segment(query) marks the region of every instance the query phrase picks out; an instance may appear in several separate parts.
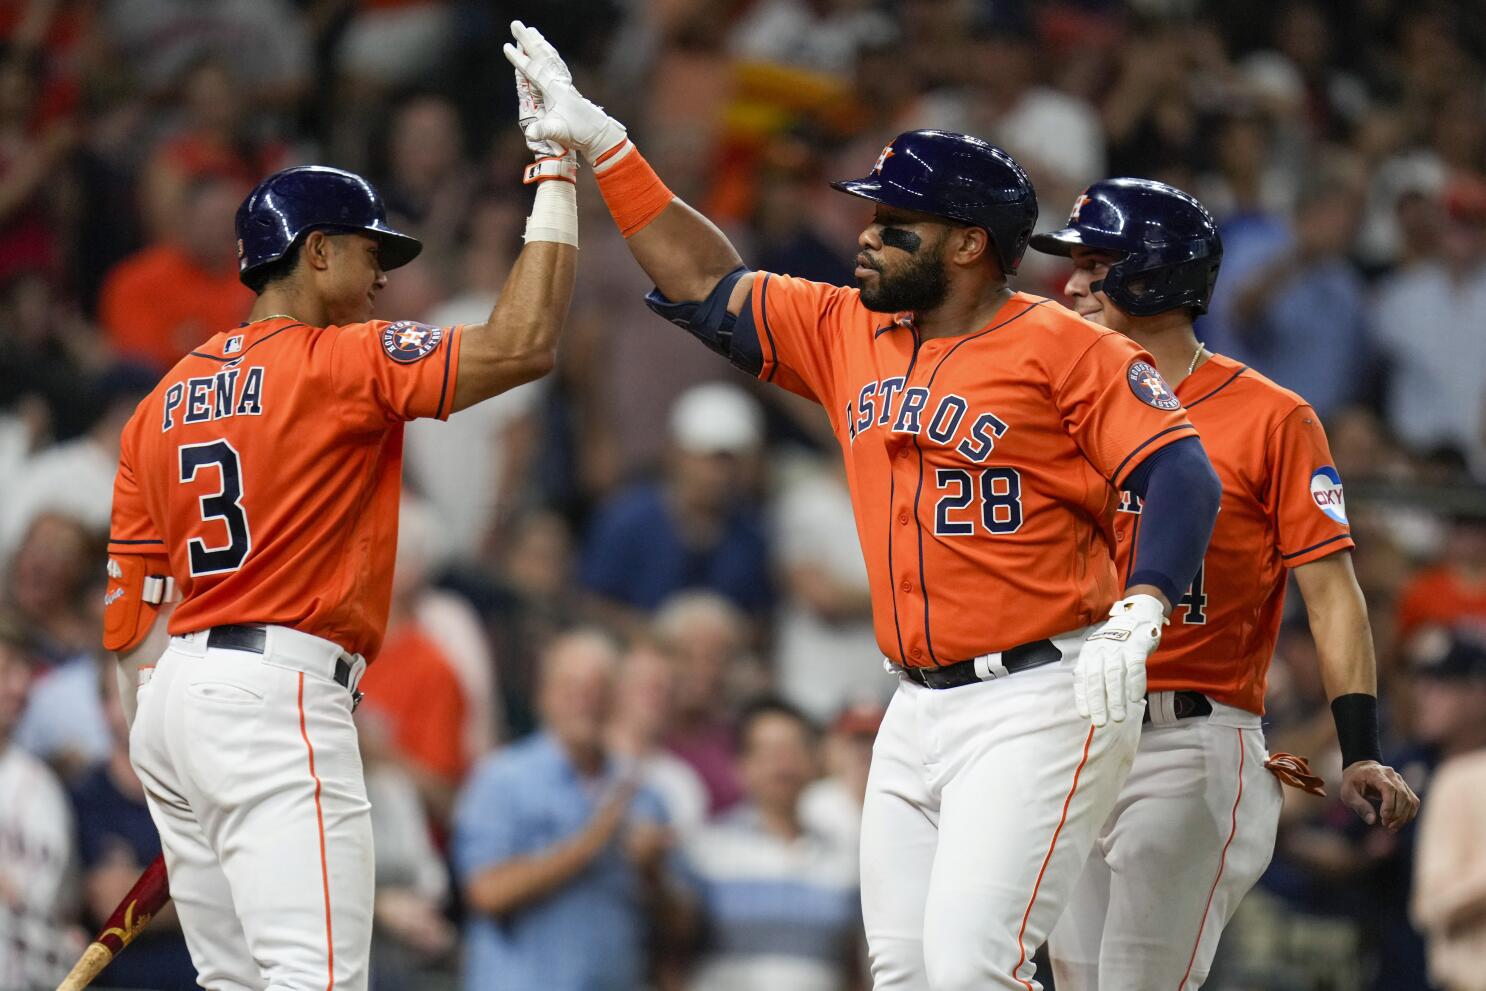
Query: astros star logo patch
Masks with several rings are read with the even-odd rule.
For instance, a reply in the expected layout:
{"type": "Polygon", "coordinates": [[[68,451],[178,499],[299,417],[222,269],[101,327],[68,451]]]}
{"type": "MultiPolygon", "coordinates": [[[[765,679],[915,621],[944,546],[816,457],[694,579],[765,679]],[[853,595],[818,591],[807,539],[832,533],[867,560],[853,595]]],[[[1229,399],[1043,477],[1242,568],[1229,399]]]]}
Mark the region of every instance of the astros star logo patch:
{"type": "Polygon", "coordinates": [[[895,154],[892,145],[890,144],[883,148],[871,171],[871,175],[880,173],[886,161],[895,154]]]}
{"type": "Polygon", "coordinates": [[[1074,204],[1069,217],[1070,223],[1079,223],[1081,211],[1091,200],[1086,193],[1081,193],[1074,204]]]}
{"type": "Polygon", "coordinates": [[[1180,408],[1180,402],[1156,369],[1146,361],[1135,361],[1127,370],[1127,381],[1134,395],[1143,402],[1158,409],[1170,411],[1180,408]]]}
{"type": "Polygon", "coordinates": [[[443,337],[443,329],[411,321],[398,321],[387,325],[382,334],[382,343],[384,350],[391,359],[400,363],[409,363],[422,359],[437,348],[443,337]]]}

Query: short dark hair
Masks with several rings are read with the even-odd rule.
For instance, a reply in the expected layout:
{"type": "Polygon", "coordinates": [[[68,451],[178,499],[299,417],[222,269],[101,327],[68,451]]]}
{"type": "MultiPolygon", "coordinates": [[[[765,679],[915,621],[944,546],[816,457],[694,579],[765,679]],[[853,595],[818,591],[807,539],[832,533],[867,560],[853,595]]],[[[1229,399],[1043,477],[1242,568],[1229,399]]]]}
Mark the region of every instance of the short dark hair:
{"type": "Polygon", "coordinates": [[[745,705],[740,713],[737,724],[737,739],[740,752],[747,749],[747,742],[754,726],[761,720],[770,716],[780,716],[794,721],[801,726],[810,742],[814,743],[819,738],[819,729],[814,722],[803,710],[779,696],[773,695],[766,695],[754,699],[745,705]]]}
{"type": "Polygon", "coordinates": [[[292,273],[298,263],[303,237],[294,241],[281,257],[258,268],[241,279],[254,293],[261,295],[268,286],[288,278],[292,273]]]}

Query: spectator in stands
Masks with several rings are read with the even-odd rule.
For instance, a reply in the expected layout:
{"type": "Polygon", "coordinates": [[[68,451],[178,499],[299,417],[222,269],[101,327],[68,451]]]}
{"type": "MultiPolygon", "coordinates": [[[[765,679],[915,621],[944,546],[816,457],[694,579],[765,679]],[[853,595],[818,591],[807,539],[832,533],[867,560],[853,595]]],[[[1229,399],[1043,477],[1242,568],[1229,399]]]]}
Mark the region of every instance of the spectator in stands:
{"type": "Polygon", "coordinates": [[[881,669],[871,613],[871,594],[841,462],[834,458],[817,470],[799,474],[776,496],[772,536],[782,595],[775,628],[774,678],[781,695],[816,720],[830,719],[849,704],[869,698],[886,702],[893,692],[897,681],[881,669]]]}
{"type": "Polygon", "coordinates": [[[737,386],[710,382],[687,390],[671,409],[670,426],[673,449],[661,482],[639,485],[616,496],[598,510],[584,549],[581,583],[593,595],[599,615],[623,629],[639,632],[646,616],[673,594],[689,589],[711,589],[751,616],[761,618],[771,601],[767,540],[749,489],[763,437],[762,415],[755,401],[737,386]]]}
{"type": "Polygon", "coordinates": [[[758,694],[765,686],[763,673],[747,653],[747,628],[744,618],[728,601],[710,593],[686,593],[667,602],[657,614],[652,628],[656,642],[673,660],[674,677],[673,716],[665,745],[698,773],[708,790],[708,815],[714,815],[736,803],[742,795],[736,764],[736,731],[734,717],[739,700],[758,694]]]}
{"type": "Polygon", "coordinates": [[[800,812],[803,820],[813,829],[830,834],[855,853],[858,847],[861,817],[873,745],[886,710],[883,705],[873,702],[862,702],[843,709],[831,723],[823,748],[823,759],[826,775],[812,783],[802,795],[800,812]]]}
{"type": "Polygon", "coordinates": [[[182,221],[162,240],[119,263],[106,277],[100,297],[99,316],[109,343],[124,358],[149,363],[162,372],[207,338],[244,320],[254,296],[239,280],[234,252],[233,217],[247,189],[235,180],[206,174],[189,180],[182,196],[182,221]]]}
{"type": "Polygon", "coordinates": [[[707,789],[695,769],[663,747],[674,721],[678,661],[667,655],[653,639],[643,638],[632,643],[624,655],[617,686],[614,711],[606,734],[611,753],[631,764],[639,784],[650,788],[664,803],[669,824],[683,841],[705,822],[709,805],[707,789]]]}
{"type": "Polygon", "coordinates": [[[671,842],[659,798],[622,773],[608,753],[603,736],[613,699],[618,653],[606,636],[579,631],[557,639],[543,655],[539,691],[540,731],[490,757],[474,770],[458,803],[453,850],[455,867],[469,913],[466,934],[465,986],[473,991],[546,989],[550,991],[629,991],[640,986],[647,969],[646,942],[652,919],[665,931],[670,902],[663,860],[671,842]]]}
{"type": "MultiPolygon", "coordinates": [[[[193,184],[209,177],[224,181],[245,193],[263,177],[289,164],[287,148],[280,141],[262,139],[254,133],[244,83],[224,55],[208,52],[197,56],[180,70],[175,94],[180,115],[149,161],[141,181],[142,211],[150,240],[167,243],[177,237],[182,226],[195,221],[191,201],[193,184]]],[[[216,230],[203,236],[209,238],[222,233],[216,230]]]]}
{"type": "Polygon", "coordinates": [[[1486,991],[1486,843],[1486,666],[1486,643],[1482,631],[1456,632],[1445,651],[1427,670],[1433,685],[1427,691],[1428,719],[1447,724],[1439,735],[1443,762],[1435,772],[1419,829],[1411,914],[1428,939],[1429,976],[1448,991],[1486,991]]]}
{"type": "MultiPolygon", "coordinates": [[[[359,688],[365,694],[356,719],[368,746],[396,762],[415,783],[428,813],[438,824],[448,824],[457,788],[475,754],[467,751],[467,725],[473,705],[452,659],[447,640],[420,617],[420,605],[428,591],[429,565],[435,553],[431,546],[438,538],[437,520],[421,500],[406,497],[400,507],[398,541],[387,632],[376,664],[369,666],[359,688]]],[[[474,620],[470,622],[477,649],[483,646],[483,636],[474,620]]],[[[483,695],[480,701],[489,713],[490,699],[483,695]]]]}
{"type": "Polygon", "coordinates": [[[764,698],[746,707],[739,724],[740,766],[746,801],[698,833],[685,847],[685,858],[696,879],[701,938],[689,991],[831,991],[863,987],[861,974],[852,973],[861,936],[856,851],[828,832],[815,832],[801,816],[801,795],[819,771],[816,731],[804,714],[781,700],[764,698]]]}
{"type": "Polygon", "coordinates": [[[1452,520],[1442,545],[1443,551],[1440,561],[1415,573],[1401,591],[1397,606],[1397,637],[1404,642],[1426,626],[1474,626],[1486,629],[1486,519],[1463,513],[1452,520]]]}
{"type": "Polygon", "coordinates": [[[101,634],[101,587],[103,579],[99,535],[71,516],[47,511],[34,517],[10,558],[3,598],[48,666],[59,664],[95,649],[101,634]],[[88,592],[99,591],[99,599],[87,601],[88,592]],[[98,606],[98,616],[88,606],[98,606]]]}
{"type": "Polygon", "coordinates": [[[75,852],[72,813],[65,792],[45,765],[12,743],[12,733],[25,703],[35,659],[18,626],[0,618],[0,849],[6,852],[0,860],[0,987],[34,991],[55,986],[68,970],[81,948],[81,941],[67,928],[76,904],[75,852]]]}
{"type": "Polygon", "coordinates": [[[1419,261],[1383,284],[1377,293],[1375,326],[1377,339],[1390,364],[1386,407],[1392,426],[1404,440],[1420,448],[1447,443],[1468,456],[1478,471],[1486,470],[1486,343],[1486,334],[1481,333],[1481,314],[1486,311],[1486,179],[1460,178],[1443,194],[1446,220],[1433,257],[1419,261]]]}
{"type": "Polygon", "coordinates": [[[112,367],[99,378],[88,396],[73,396],[78,405],[93,407],[96,417],[84,435],[40,450],[20,466],[0,506],[0,558],[11,553],[36,516],[45,511],[69,514],[95,533],[107,532],[112,501],[113,478],[118,465],[120,434],[137,405],[154,387],[159,377],[149,368],[124,364],[112,367]]]}
{"type": "Polygon", "coordinates": [[[39,54],[10,45],[0,48],[0,282],[22,271],[39,271],[54,277],[60,268],[62,244],[56,207],[63,186],[57,182],[58,172],[78,144],[79,132],[72,120],[55,120],[43,127],[37,127],[37,102],[42,63],[39,54]]]}
{"type": "Polygon", "coordinates": [[[1368,345],[1366,300],[1361,276],[1347,255],[1359,225],[1362,201],[1361,173],[1350,163],[1337,163],[1310,178],[1302,191],[1290,242],[1228,287],[1232,303],[1227,329],[1236,339],[1236,356],[1283,386],[1302,392],[1323,418],[1358,399],[1364,392],[1368,345]]]}
{"type": "MultiPolygon", "coordinates": [[[[90,769],[71,789],[72,808],[77,822],[85,924],[90,932],[97,932],[144,870],[162,851],[159,836],[146,804],[143,788],[128,758],[128,726],[120,700],[118,682],[112,662],[94,666],[94,684],[101,697],[111,744],[107,759],[90,769]]],[[[166,905],[123,953],[96,978],[95,983],[103,988],[193,991],[197,986],[195,971],[173,906],[166,905]]]]}

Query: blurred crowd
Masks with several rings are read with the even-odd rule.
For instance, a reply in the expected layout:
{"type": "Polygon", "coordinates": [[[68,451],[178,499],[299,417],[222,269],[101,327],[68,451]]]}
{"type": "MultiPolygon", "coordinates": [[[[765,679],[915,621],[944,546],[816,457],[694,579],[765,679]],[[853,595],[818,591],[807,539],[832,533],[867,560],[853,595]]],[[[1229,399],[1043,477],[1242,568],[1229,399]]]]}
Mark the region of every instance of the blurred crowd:
{"type": "MultiPolygon", "coordinates": [[[[1424,797],[1422,822],[1396,836],[1364,828],[1340,803],[1292,793],[1272,866],[1229,930],[1209,988],[1218,991],[1486,989],[1486,182],[1486,8],[1474,1],[1082,0],[0,0],[0,988],[51,987],[159,847],[127,756],[123,716],[99,646],[106,534],[120,428],[162,371],[199,340],[244,318],[252,296],[237,280],[232,214],[249,186],[276,167],[315,161],[363,171],[426,250],[379,294],[378,315],[446,325],[485,318],[514,256],[528,203],[509,67],[498,51],[513,16],[539,26],[569,59],[581,88],[624,121],[668,185],[722,225],[752,267],[845,283],[865,209],[824,182],[863,174],[895,133],[928,126],[967,131],[1007,147],[1030,171],[1046,229],[1059,225],[1082,187],[1108,174],[1157,177],[1195,193],[1219,219],[1226,256],[1201,339],[1309,398],[1325,420],[1348,500],[1380,661],[1385,755],[1424,797]]],[[[554,375],[440,422],[411,424],[391,626],[357,714],[377,830],[375,988],[711,989],[805,991],[864,988],[854,832],[873,734],[893,685],[871,635],[868,588],[833,439],[818,408],[755,386],[644,308],[645,282],[585,178],[579,284],[554,375]]],[[[1265,725],[1271,749],[1308,754],[1336,788],[1340,761],[1303,609],[1295,608],[1272,668],[1265,725]]],[[[178,927],[167,910],[103,977],[100,987],[175,989],[195,986],[178,927]]],[[[1017,288],[1060,298],[1062,260],[1029,253],[1017,288]]]]}

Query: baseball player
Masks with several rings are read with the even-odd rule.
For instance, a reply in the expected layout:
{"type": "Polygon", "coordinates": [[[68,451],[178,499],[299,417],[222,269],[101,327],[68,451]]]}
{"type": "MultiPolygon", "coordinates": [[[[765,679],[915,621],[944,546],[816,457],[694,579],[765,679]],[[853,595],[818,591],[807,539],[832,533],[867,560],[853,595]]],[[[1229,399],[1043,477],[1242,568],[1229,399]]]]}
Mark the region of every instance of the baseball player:
{"type": "MultiPolygon", "coordinates": [[[[1270,762],[1261,727],[1266,672],[1276,645],[1287,577],[1293,571],[1307,606],[1343,754],[1342,799],[1364,819],[1397,831],[1416,814],[1418,799],[1398,774],[1380,763],[1374,657],[1365,604],[1352,569],[1350,535],[1342,489],[1319,418],[1304,399],[1197,342],[1192,319],[1206,310],[1223,252],[1214,221],[1195,198],[1164,184],[1139,178],[1099,181],[1077,198],[1066,228],[1031,238],[1036,250],[1071,257],[1075,268],[1064,289],[1081,316],[1122,333],[1147,350],[1198,428],[1223,485],[1222,508],[1202,565],[1176,604],[1171,626],[1149,664],[1145,726],[1132,770],[1102,830],[1068,907],[1049,940],[1058,991],[1199,988],[1207,976],[1222,929],[1271,858],[1281,804],[1279,780],[1303,784],[1309,771],[1293,757],[1270,762]]],[[[1140,533],[1154,522],[1148,498],[1126,491],[1116,523],[1119,571],[1128,577],[1139,565],[1140,533]]]]}
{"type": "Polygon", "coordinates": [[[719,230],[668,191],[617,123],[576,92],[561,58],[539,34],[517,23],[506,55],[540,92],[545,106],[526,134],[575,146],[593,163],[604,198],[638,262],[656,284],[650,305],[749,373],[823,404],[843,451],[860,541],[871,577],[877,642],[901,680],[876,742],[863,813],[861,851],[863,912],[876,989],[1036,989],[1032,955],[1059,914],[1133,758],[1145,695],[1144,659],[1157,642],[1168,610],[1195,573],[1217,509],[1220,488],[1193,429],[1147,355],[1121,335],[1090,324],[1057,304],[1008,289],[1036,219],[1036,198],[1024,172],[1008,154],[970,136],[914,130],[892,140],[865,178],[833,184],[876,205],[860,240],[855,290],[746,269],[719,230]],[[1134,486],[1153,506],[1124,595],[1116,583],[1112,521],[1120,487],[1134,486]]]}
{"type": "Polygon", "coordinates": [[[420,253],[420,241],[389,228],[380,197],[359,175],[320,166],[287,169],[263,180],[241,205],[236,218],[241,279],[258,294],[247,324],[220,331],[180,361],[140,406],[123,433],[112,514],[105,644],[128,663],[144,660],[129,747],[164,847],[171,888],[201,985],[210,989],[364,989],[366,985],[374,897],[371,822],[352,715],[358,680],[382,642],[390,600],[405,420],[443,418],[548,371],[573,286],[576,248],[576,158],[545,150],[526,178],[538,184],[523,249],[487,322],[451,328],[371,319],[375,297],[392,271],[420,253]]]}

